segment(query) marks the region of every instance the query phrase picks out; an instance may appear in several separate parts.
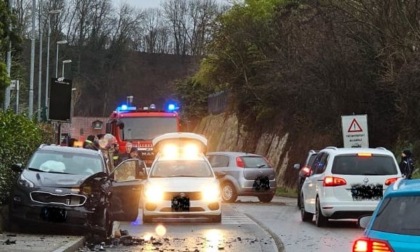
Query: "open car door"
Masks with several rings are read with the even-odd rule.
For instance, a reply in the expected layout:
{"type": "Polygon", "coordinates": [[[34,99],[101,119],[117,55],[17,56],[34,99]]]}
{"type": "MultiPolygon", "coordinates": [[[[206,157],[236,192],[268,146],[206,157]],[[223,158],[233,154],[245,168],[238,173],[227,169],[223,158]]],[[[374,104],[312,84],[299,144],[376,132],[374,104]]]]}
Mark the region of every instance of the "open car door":
{"type": "Polygon", "coordinates": [[[144,184],[147,178],[147,172],[145,162],[139,159],[128,159],[119,164],[112,172],[111,175],[113,178],[112,186],[110,190],[111,191],[109,212],[110,214],[110,219],[114,221],[135,221],[138,215],[139,204],[143,190],[144,184]]]}

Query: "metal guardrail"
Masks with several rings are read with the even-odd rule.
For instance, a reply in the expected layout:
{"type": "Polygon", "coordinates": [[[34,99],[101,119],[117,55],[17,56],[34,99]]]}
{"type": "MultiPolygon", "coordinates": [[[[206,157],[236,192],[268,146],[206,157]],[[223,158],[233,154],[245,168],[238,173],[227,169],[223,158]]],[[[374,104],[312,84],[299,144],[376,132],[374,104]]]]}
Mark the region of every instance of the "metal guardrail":
{"type": "Polygon", "coordinates": [[[214,93],[208,96],[208,113],[211,114],[219,114],[223,112],[227,109],[229,92],[227,91],[219,91],[221,92],[214,93]]]}

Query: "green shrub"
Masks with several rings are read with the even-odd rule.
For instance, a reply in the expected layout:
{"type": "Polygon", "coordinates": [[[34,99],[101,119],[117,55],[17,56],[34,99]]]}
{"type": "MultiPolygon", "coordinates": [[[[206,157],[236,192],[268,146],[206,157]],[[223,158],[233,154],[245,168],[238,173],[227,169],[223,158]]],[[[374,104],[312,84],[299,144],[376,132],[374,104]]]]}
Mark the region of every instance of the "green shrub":
{"type": "Polygon", "coordinates": [[[10,190],[13,183],[16,179],[17,174],[11,171],[11,164],[21,163],[24,164],[28,159],[34,150],[42,143],[51,143],[51,130],[47,125],[37,124],[22,114],[15,114],[10,110],[8,111],[0,111],[0,190],[0,205],[6,204],[10,194],[10,190]]]}

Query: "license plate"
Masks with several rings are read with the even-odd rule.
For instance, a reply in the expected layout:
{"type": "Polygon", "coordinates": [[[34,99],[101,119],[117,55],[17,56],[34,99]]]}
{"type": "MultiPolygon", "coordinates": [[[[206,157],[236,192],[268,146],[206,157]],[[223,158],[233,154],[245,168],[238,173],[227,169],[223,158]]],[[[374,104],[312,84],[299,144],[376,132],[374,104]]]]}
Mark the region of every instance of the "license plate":
{"type": "Polygon", "coordinates": [[[356,201],[363,200],[378,200],[382,198],[383,194],[383,185],[381,184],[356,184],[351,186],[351,192],[353,200],[358,200],[356,201]]]}
{"type": "Polygon", "coordinates": [[[67,219],[67,211],[64,209],[49,207],[45,207],[41,209],[41,219],[52,222],[65,222],[67,219]]]}
{"type": "Polygon", "coordinates": [[[253,187],[255,191],[268,191],[270,188],[270,182],[268,177],[266,176],[262,177],[259,177],[254,180],[253,187]]]}
{"type": "Polygon", "coordinates": [[[176,196],[172,198],[171,205],[172,211],[177,212],[184,212],[189,211],[190,205],[190,201],[188,197],[176,196]]]}

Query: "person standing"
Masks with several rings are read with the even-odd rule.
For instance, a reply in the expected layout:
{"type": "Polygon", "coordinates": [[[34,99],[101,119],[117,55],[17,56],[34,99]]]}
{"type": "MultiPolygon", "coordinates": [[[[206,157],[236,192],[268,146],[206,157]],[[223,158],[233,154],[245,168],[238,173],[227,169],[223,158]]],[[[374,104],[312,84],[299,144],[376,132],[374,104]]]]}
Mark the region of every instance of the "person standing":
{"type": "Polygon", "coordinates": [[[401,172],[405,178],[410,179],[411,179],[413,171],[414,171],[414,162],[412,156],[412,152],[409,150],[404,150],[401,154],[401,160],[399,165],[401,172]]]}
{"type": "Polygon", "coordinates": [[[124,153],[120,155],[121,161],[125,160],[130,158],[130,153],[133,146],[134,145],[130,142],[126,142],[125,151],[124,153]]]}

